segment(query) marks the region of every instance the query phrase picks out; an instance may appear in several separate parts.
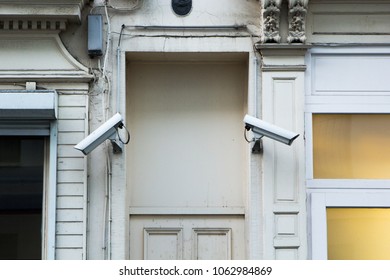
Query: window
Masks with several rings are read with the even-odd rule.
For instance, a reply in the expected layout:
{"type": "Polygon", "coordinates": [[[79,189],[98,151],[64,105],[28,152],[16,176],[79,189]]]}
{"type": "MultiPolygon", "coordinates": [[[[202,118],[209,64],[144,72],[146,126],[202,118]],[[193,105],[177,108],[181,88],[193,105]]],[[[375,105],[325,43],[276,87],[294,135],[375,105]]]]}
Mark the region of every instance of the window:
{"type": "Polygon", "coordinates": [[[374,192],[360,189],[347,192],[339,190],[312,192],[310,196],[311,232],[311,255],[312,259],[390,259],[389,251],[390,245],[389,231],[390,229],[390,193],[386,190],[377,190],[374,192]]]}
{"type": "Polygon", "coordinates": [[[309,204],[311,247],[311,255],[313,259],[389,259],[390,235],[390,144],[390,82],[387,71],[390,52],[386,48],[313,48],[308,59],[306,109],[305,125],[306,129],[306,181],[309,204]]]}
{"type": "Polygon", "coordinates": [[[320,179],[390,179],[390,145],[388,144],[390,140],[390,115],[382,114],[313,114],[313,177],[320,179]]]}
{"type": "Polygon", "coordinates": [[[369,259],[375,260],[379,259],[390,260],[390,254],[390,222],[390,208],[333,208],[327,208],[326,214],[327,218],[328,259],[333,260],[339,260],[348,259],[352,260],[369,259]]]}
{"type": "Polygon", "coordinates": [[[54,259],[55,253],[56,177],[57,161],[57,93],[53,91],[23,91],[1,90],[0,95],[0,239],[0,259],[54,259]]]}
{"type": "Polygon", "coordinates": [[[4,136],[0,138],[0,249],[0,259],[6,260],[13,259],[26,260],[41,259],[42,243],[41,237],[43,200],[44,162],[44,146],[45,140],[43,137],[9,136],[4,136]]]}

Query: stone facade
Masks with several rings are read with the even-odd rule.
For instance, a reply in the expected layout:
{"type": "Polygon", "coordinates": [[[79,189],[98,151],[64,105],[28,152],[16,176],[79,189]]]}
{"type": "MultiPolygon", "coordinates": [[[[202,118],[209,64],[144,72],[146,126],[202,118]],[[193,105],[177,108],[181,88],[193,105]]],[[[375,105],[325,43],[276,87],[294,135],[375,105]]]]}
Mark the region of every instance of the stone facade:
{"type": "MultiPolygon", "coordinates": [[[[309,0],[192,1],[183,16],[175,12],[170,1],[116,0],[104,1],[62,0],[0,1],[0,92],[50,90],[58,94],[57,117],[50,122],[50,179],[45,184],[47,207],[44,211],[43,259],[108,259],[155,258],[154,252],[160,250],[163,258],[194,258],[293,259],[327,258],[324,249],[313,245],[315,240],[324,240],[325,234],[313,218],[320,211],[312,201],[320,201],[331,192],[369,191],[362,180],[334,181],[313,179],[312,114],[331,113],[389,113],[374,100],[387,104],[390,88],[381,78],[382,68],[389,54],[385,47],[389,40],[388,24],[390,1],[353,1],[309,0]],[[86,156],[72,147],[119,111],[132,138],[121,153],[114,153],[109,140],[86,156]],[[246,113],[300,134],[290,147],[266,138],[262,139],[262,152],[253,154],[251,145],[241,137],[242,119],[246,113]],[[378,89],[360,81],[363,89],[355,90],[347,78],[338,84],[329,78],[335,66],[355,72],[348,59],[351,55],[372,71],[378,89]],[[88,15],[102,16],[102,56],[89,57],[88,52],[88,15]],[[210,255],[201,250],[210,243],[221,245],[224,249],[210,255]],[[187,120],[198,134],[185,129],[182,120],[187,120]],[[358,106],[365,99],[372,105],[367,110],[358,106]],[[156,246],[166,237],[172,246],[156,246]],[[165,175],[173,171],[169,166],[181,171],[170,177],[165,175]],[[318,81],[318,76],[329,82],[326,86],[318,81]],[[145,126],[153,128],[151,134],[145,126]],[[139,135],[146,136],[141,142],[139,135]],[[208,125],[214,121],[216,127],[208,125]]],[[[387,183],[374,181],[375,185],[387,196],[387,183]]],[[[4,127],[10,120],[0,119],[0,134],[4,127]]],[[[358,75],[363,81],[371,76],[368,70],[365,75],[358,75]]],[[[128,136],[121,128],[119,134],[122,140],[128,136]]]]}

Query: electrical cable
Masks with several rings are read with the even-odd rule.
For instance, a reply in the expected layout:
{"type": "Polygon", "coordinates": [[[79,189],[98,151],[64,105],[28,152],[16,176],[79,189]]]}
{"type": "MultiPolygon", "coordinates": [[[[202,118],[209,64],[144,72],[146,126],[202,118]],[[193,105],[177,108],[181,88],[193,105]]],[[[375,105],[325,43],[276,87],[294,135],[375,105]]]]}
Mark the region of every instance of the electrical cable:
{"type": "Polygon", "coordinates": [[[263,138],[263,136],[259,137],[260,138],[255,138],[255,136],[252,140],[248,140],[247,136],[247,132],[248,130],[245,126],[244,131],[244,137],[247,143],[257,142],[255,141],[259,140],[263,138]]]}
{"type": "MultiPolygon", "coordinates": [[[[120,48],[121,41],[123,33],[123,31],[125,27],[125,26],[126,25],[122,24],[120,33],[119,34],[118,44],[118,48],[120,48]]],[[[118,33],[114,32],[112,33],[116,33],[116,34],[118,33]]]]}
{"type": "Polygon", "coordinates": [[[131,136],[129,131],[126,126],[122,123],[121,128],[124,127],[125,131],[126,129],[127,135],[127,140],[125,141],[123,141],[121,137],[117,128],[116,129],[119,141],[124,144],[126,145],[127,144],[130,142],[131,136]]]}
{"type": "Polygon", "coordinates": [[[248,129],[244,128],[244,137],[247,143],[255,142],[253,141],[255,140],[248,140],[247,135],[247,130],[248,129]]]}
{"type": "Polygon", "coordinates": [[[105,15],[107,23],[107,34],[106,47],[104,59],[102,72],[103,76],[106,76],[106,67],[108,59],[109,50],[111,39],[111,24],[110,19],[108,14],[107,5],[105,5],[105,15]]]}

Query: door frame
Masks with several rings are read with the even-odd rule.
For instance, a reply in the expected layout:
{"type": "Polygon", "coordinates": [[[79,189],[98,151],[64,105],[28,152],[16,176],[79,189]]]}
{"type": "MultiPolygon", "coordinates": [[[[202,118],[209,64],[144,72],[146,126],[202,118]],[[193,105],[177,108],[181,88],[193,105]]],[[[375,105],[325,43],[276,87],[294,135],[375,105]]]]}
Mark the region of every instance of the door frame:
{"type": "MultiPolygon", "coordinates": [[[[230,54],[223,54],[207,52],[201,53],[192,52],[163,54],[152,52],[147,53],[127,52],[127,62],[135,61],[142,64],[161,65],[166,69],[171,69],[165,67],[177,67],[176,64],[181,67],[193,71],[193,66],[200,67],[201,70],[227,63],[233,66],[234,71],[238,70],[241,74],[245,72],[245,76],[237,76],[240,82],[244,83],[249,88],[249,62],[250,54],[247,52],[238,52],[230,54]]],[[[245,160],[248,164],[244,169],[240,183],[237,189],[242,195],[242,205],[236,202],[226,207],[226,202],[222,205],[217,205],[209,206],[203,205],[199,206],[193,205],[187,206],[157,205],[148,203],[155,206],[146,206],[134,205],[129,201],[129,236],[132,236],[132,221],[133,217],[153,215],[170,215],[174,221],[179,217],[186,217],[186,219],[195,215],[202,215],[205,219],[219,217],[223,215],[241,216],[245,224],[248,219],[245,215],[246,211],[247,188],[249,163],[249,150],[243,138],[242,139],[243,143],[240,147],[240,151],[245,160]]],[[[239,109],[240,115],[243,116],[248,110],[248,89],[244,89],[242,95],[238,95],[243,102],[237,103],[238,108],[234,107],[235,110],[239,109]]],[[[176,233],[178,225],[173,225],[156,231],[161,233],[166,232],[171,233],[172,229],[176,233]]],[[[128,180],[127,185],[130,199],[131,198],[133,185],[128,180]]],[[[133,257],[131,252],[134,242],[130,238],[129,245],[129,258],[133,257]]],[[[243,235],[243,249],[247,252],[249,248],[245,246],[247,239],[247,235],[243,235]]],[[[218,232],[223,227],[219,226],[209,231],[209,233],[218,232]]],[[[127,99],[134,97],[127,88],[127,99]]],[[[130,102],[127,102],[127,112],[133,111],[130,106],[130,102]]],[[[189,259],[189,255],[181,253],[180,256],[189,259]]],[[[197,253],[192,252],[192,258],[198,258],[197,253]]],[[[160,228],[160,226],[148,226],[145,228],[160,228]]],[[[231,234],[227,234],[223,229],[222,233],[228,235],[230,240],[231,234]]],[[[126,70],[130,73],[132,69],[127,66],[126,70]]],[[[241,125],[241,117],[239,117],[238,125],[241,125]]],[[[237,133],[237,137],[242,137],[242,133],[237,133]]],[[[127,176],[131,176],[131,172],[126,172],[127,176]]],[[[126,163],[131,164],[132,160],[128,160],[126,163]]],[[[197,238],[193,238],[195,245],[197,238]]],[[[237,97],[238,91],[233,94],[237,97]]],[[[228,258],[232,257],[229,251],[228,258]]],[[[127,116],[127,121],[130,121],[129,116],[127,116]]],[[[146,243],[148,238],[143,238],[146,243]]],[[[200,229],[194,229],[195,233],[200,229]]],[[[133,117],[133,122],[137,119],[133,117]]],[[[219,197],[223,194],[219,192],[219,197]]],[[[181,236],[178,232],[176,236],[181,236]]],[[[219,94],[224,92],[218,91],[219,94]]],[[[144,251],[144,259],[146,255],[144,251]]],[[[126,79],[127,83],[130,80],[126,79]]],[[[132,150],[127,150],[128,153],[132,150]]],[[[192,246],[187,246],[188,249],[192,246]]],[[[198,236],[194,234],[193,237],[198,236]]],[[[136,92],[142,92],[137,90],[136,92]]]]}
{"type": "MultiPolygon", "coordinates": [[[[246,110],[248,114],[255,114],[255,112],[260,112],[261,103],[259,103],[258,89],[259,85],[257,82],[260,78],[259,67],[259,61],[253,48],[253,42],[249,35],[248,37],[234,38],[234,45],[231,38],[218,38],[218,47],[216,48],[213,40],[196,38],[188,39],[188,44],[183,45],[180,38],[174,38],[168,41],[156,37],[150,38],[144,38],[143,44],[133,44],[131,40],[122,42],[120,51],[118,52],[117,69],[114,69],[114,75],[117,75],[118,79],[119,104],[118,109],[126,117],[126,77],[127,73],[126,66],[128,61],[127,56],[131,53],[149,56],[150,53],[154,53],[163,51],[157,46],[164,45],[163,53],[198,53],[202,55],[205,53],[228,55],[238,53],[248,53],[248,79],[247,102],[246,110]]],[[[244,212],[246,216],[246,221],[245,225],[247,245],[247,259],[261,259],[263,254],[263,211],[262,192],[261,163],[261,156],[257,154],[252,154],[250,145],[248,145],[247,151],[249,158],[246,163],[248,170],[248,182],[246,182],[245,190],[246,202],[244,212]]],[[[128,190],[124,187],[112,193],[112,214],[115,218],[112,222],[112,233],[110,241],[112,250],[111,253],[112,259],[129,259],[130,255],[130,237],[129,239],[130,225],[129,219],[132,210],[127,200],[128,190]]],[[[126,162],[122,162],[121,157],[112,157],[112,184],[117,186],[127,186],[126,179],[126,162]]],[[[122,156],[126,157],[126,148],[122,156]]]]}

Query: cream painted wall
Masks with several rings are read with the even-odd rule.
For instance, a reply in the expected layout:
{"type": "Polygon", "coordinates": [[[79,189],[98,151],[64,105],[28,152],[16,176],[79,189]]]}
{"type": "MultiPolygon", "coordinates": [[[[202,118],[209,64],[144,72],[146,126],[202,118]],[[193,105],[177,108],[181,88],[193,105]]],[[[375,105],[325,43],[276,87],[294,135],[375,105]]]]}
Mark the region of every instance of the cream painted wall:
{"type": "Polygon", "coordinates": [[[390,38],[388,30],[390,9],[390,2],[387,0],[379,0],[372,4],[372,1],[358,0],[353,1],[345,0],[341,1],[323,0],[310,0],[306,25],[307,29],[308,43],[327,44],[335,43],[344,44],[381,44],[390,42],[390,38]]]}
{"type": "MultiPolygon", "coordinates": [[[[247,170],[245,154],[246,143],[242,134],[243,130],[242,117],[246,110],[247,80],[247,58],[244,54],[241,61],[192,62],[187,60],[177,61],[135,61],[128,60],[127,93],[127,122],[133,133],[132,142],[128,147],[128,185],[131,189],[129,199],[132,207],[244,207],[244,199],[247,170]]],[[[196,54],[191,54],[191,60],[197,60],[196,54]]]]}
{"type": "MultiPolygon", "coordinates": [[[[112,32],[110,38],[112,42],[109,46],[109,55],[108,60],[110,64],[108,72],[112,72],[111,67],[115,67],[115,50],[117,46],[117,42],[122,25],[128,26],[123,33],[122,43],[138,35],[137,40],[131,40],[136,44],[145,47],[142,38],[150,36],[155,36],[157,41],[158,38],[168,38],[173,35],[184,39],[181,43],[189,36],[210,37],[211,40],[220,37],[232,37],[232,38],[252,35],[257,42],[261,32],[260,23],[261,14],[260,9],[260,1],[256,0],[215,0],[211,1],[205,0],[201,0],[193,1],[193,7],[189,15],[185,16],[179,16],[173,13],[170,0],[109,0],[108,4],[119,9],[107,9],[110,22],[110,27],[107,23],[107,18],[103,7],[105,0],[96,0],[86,5],[81,16],[82,19],[81,24],[69,24],[66,32],[60,33],[64,43],[73,56],[85,65],[94,68],[98,67],[97,59],[90,59],[87,55],[87,24],[86,19],[88,14],[99,14],[103,15],[104,23],[104,40],[106,41],[109,26],[112,32]],[[176,32],[165,30],[155,31],[147,30],[135,30],[133,26],[221,26],[244,25],[248,27],[248,31],[242,32],[235,30],[227,32],[222,30],[214,29],[207,31],[203,30],[193,31],[176,31],[176,32]],[[139,7],[131,11],[125,11],[133,6],[138,2],[140,3],[139,7]]],[[[186,51],[185,45],[177,48],[186,51]]]]}

